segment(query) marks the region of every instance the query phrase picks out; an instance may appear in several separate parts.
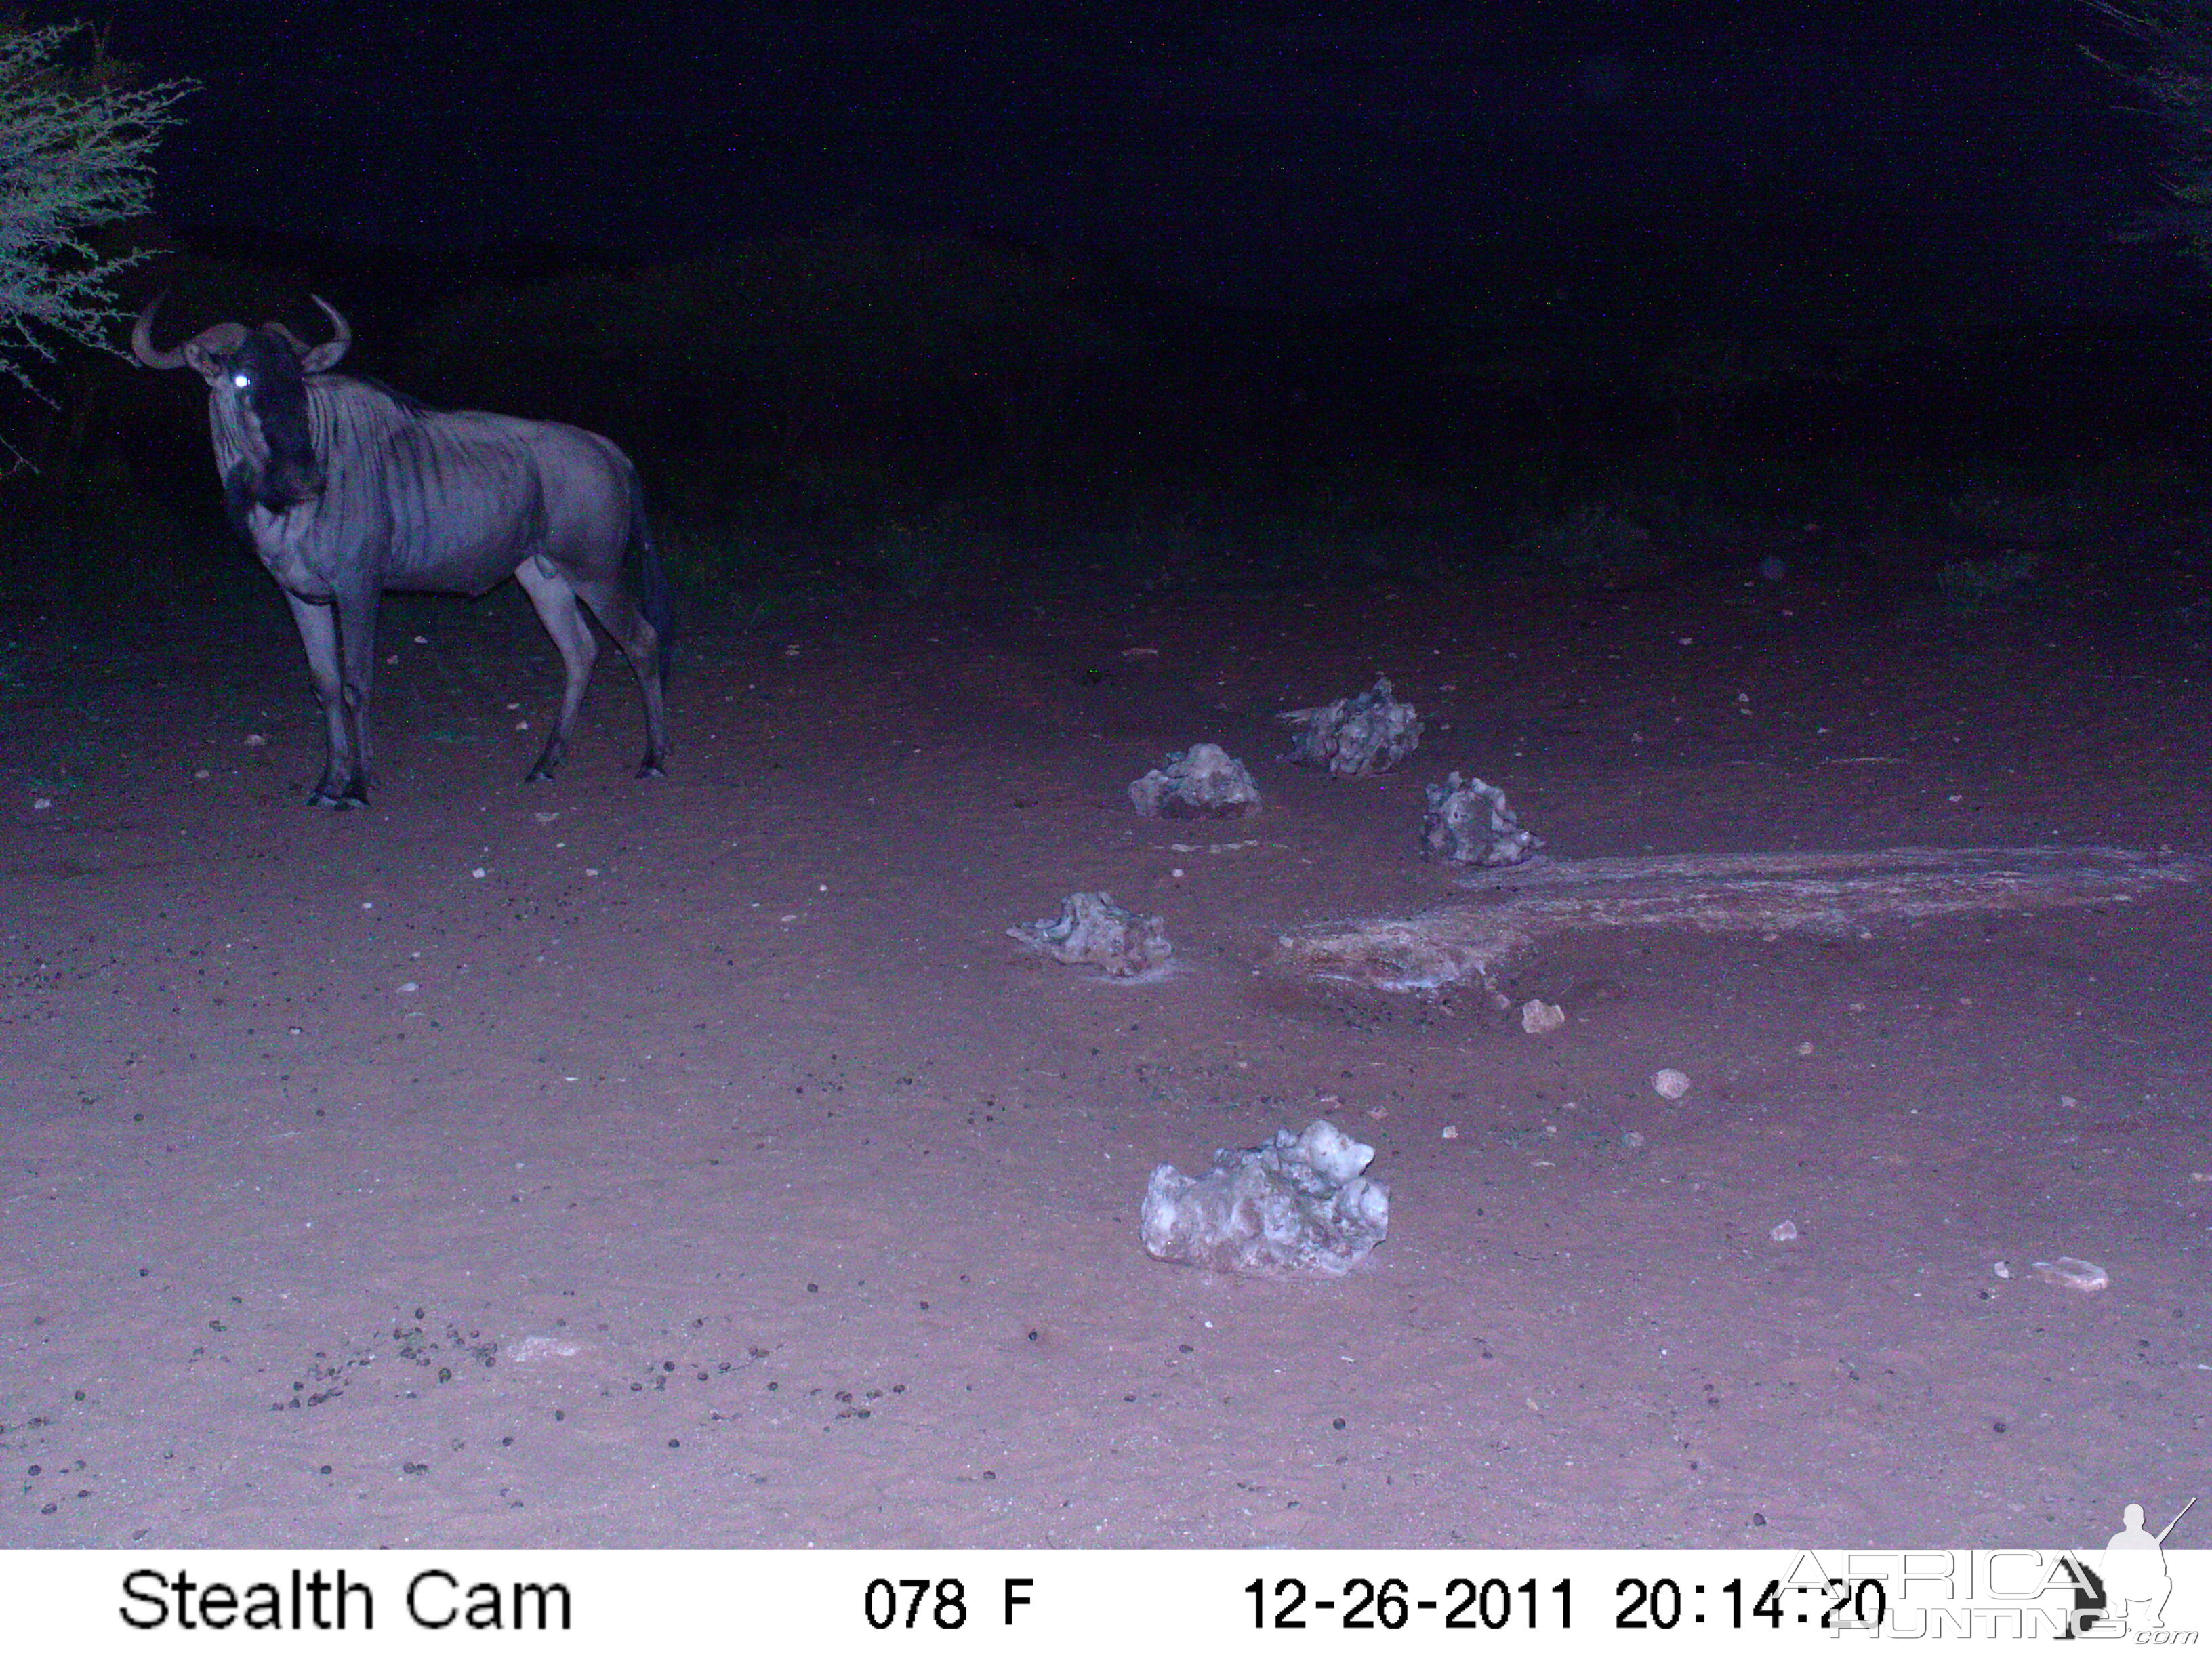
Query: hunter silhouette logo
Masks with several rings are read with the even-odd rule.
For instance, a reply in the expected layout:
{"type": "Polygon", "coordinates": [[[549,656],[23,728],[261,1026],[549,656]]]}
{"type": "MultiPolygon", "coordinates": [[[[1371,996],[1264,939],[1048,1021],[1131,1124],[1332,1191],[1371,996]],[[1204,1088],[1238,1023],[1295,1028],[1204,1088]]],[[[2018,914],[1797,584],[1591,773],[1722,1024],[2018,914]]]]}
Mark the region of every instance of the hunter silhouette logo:
{"type": "Polygon", "coordinates": [[[2077,1556],[2069,1556],[2061,1565],[2075,1583],[2075,1610],[2066,1639],[2086,1633],[2103,1623],[2103,1636],[2165,1630],[2162,1614],[2172,1591],[2172,1580],[2163,1556],[2163,1542],[2197,1500],[2193,1496],[2159,1534],[2150,1534],[2145,1527],[2142,1506],[2131,1503],[2123,1509],[2123,1529],[2111,1537],[2095,1569],[2077,1556]]]}
{"type": "Polygon", "coordinates": [[[2107,1541],[2100,1566],[2110,1615],[2122,1629],[2154,1631],[2164,1629],[2162,1613],[2172,1587],[2163,1554],[2163,1542],[2197,1500],[2192,1497],[2160,1533],[2154,1535],[2145,1529],[2143,1507],[2132,1503],[2124,1507],[2122,1530],[2107,1541]]]}

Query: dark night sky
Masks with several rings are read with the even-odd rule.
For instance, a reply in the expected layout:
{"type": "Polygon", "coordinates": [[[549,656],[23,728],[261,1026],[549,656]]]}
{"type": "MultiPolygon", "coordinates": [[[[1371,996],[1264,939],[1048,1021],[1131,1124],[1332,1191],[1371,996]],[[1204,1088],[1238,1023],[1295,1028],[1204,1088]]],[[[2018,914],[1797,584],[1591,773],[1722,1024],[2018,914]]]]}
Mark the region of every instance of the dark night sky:
{"type": "Polygon", "coordinates": [[[1133,276],[1227,302],[1367,301],[1447,285],[1496,254],[1583,234],[1682,235],[1701,248],[1773,237],[1832,248],[1839,263],[1905,248],[1997,308],[2078,313],[2157,297],[2175,264],[2112,243],[2111,233],[2155,196],[2142,120],[2077,49],[2097,26],[2066,0],[1749,5],[1393,3],[1304,7],[1220,3],[839,5],[234,4],[121,0],[100,12],[119,55],[205,83],[161,156],[161,212],[186,228],[257,224],[301,236],[422,247],[531,238],[650,258],[861,214],[884,228],[961,231],[1097,253],[1133,276]]]}

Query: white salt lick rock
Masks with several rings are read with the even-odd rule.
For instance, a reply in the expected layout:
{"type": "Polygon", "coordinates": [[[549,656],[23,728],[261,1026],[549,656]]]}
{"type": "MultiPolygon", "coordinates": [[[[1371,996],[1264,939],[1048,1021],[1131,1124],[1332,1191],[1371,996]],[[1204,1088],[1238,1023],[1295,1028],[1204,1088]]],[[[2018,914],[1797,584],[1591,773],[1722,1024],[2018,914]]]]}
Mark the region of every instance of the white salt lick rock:
{"type": "Polygon", "coordinates": [[[1363,1176],[1375,1148],[1351,1139],[1325,1119],[1317,1119],[1300,1134],[1282,1129],[1259,1148],[1220,1150],[1209,1174],[1192,1179],[1164,1163],[1153,1170],[1143,1205],[1140,1230],[1146,1250],[1158,1260],[1219,1271],[1339,1276],[1349,1271],[1386,1235],[1389,1212],[1388,1187],[1363,1176]]]}

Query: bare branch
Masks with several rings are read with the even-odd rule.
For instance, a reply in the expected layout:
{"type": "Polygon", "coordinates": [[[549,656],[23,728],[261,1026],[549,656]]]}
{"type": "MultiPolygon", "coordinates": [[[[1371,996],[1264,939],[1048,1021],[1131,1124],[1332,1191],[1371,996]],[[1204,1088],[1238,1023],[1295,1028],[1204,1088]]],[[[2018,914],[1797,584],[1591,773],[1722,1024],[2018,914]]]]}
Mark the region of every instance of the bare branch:
{"type": "Polygon", "coordinates": [[[2142,96],[2145,111],[2160,127],[2172,173],[2161,182],[2177,205],[2166,210],[2140,215],[2131,240],[2179,235],[2188,240],[2200,264],[2212,271],[2212,6],[2201,0],[2136,0],[2126,5],[2111,0],[2083,0],[2083,4],[2131,43],[2127,62],[2115,61],[2084,46],[2084,54],[2142,96]]]}
{"type": "Polygon", "coordinates": [[[112,287],[113,278],[146,257],[143,251],[104,253],[91,240],[93,233],[147,212],[154,182],[149,158],[164,130],[177,124],[176,106],[197,88],[181,80],[141,89],[125,87],[96,35],[89,69],[71,68],[64,50],[86,27],[76,24],[0,33],[0,373],[37,395],[32,368],[52,359],[64,340],[119,355],[112,333],[122,316],[112,287]]]}

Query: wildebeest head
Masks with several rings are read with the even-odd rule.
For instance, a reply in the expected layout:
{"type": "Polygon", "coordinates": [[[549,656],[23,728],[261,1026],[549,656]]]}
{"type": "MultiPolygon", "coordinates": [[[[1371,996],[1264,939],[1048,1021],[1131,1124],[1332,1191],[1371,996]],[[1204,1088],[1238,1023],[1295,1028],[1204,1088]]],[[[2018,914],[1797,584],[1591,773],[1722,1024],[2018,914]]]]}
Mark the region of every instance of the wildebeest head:
{"type": "Polygon", "coordinates": [[[311,348],[281,323],[270,322],[251,331],[234,322],[218,323],[173,349],[155,348],[151,338],[151,319],[162,297],[158,295],[139,315],[131,341],[137,361],[152,368],[189,367],[200,374],[210,388],[219,455],[227,447],[238,455],[225,477],[226,493],[235,513],[254,504],[277,512],[313,501],[322,490],[324,476],[313,450],[306,377],[329,370],[343,357],[350,342],[351,330],[341,313],[318,295],[314,300],[336,328],[332,339],[311,348]]]}

